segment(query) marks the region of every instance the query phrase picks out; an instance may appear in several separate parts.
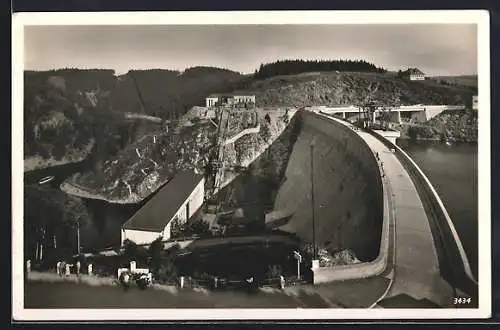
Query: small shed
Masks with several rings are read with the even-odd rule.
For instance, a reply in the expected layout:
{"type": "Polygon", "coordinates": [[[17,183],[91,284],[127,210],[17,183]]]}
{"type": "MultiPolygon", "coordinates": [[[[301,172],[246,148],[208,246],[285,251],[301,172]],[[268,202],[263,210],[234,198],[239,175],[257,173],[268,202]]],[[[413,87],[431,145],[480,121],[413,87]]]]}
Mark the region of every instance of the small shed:
{"type": "Polygon", "coordinates": [[[181,171],[174,176],[166,185],[128,220],[121,228],[121,240],[122,244],[127,239],[139,244],[149,244],[162,235],[165,240],[171,238],[172,223],[183,224],[193,216],[203,204],[204,200],[204,177],[192,171],[181,171]]]}

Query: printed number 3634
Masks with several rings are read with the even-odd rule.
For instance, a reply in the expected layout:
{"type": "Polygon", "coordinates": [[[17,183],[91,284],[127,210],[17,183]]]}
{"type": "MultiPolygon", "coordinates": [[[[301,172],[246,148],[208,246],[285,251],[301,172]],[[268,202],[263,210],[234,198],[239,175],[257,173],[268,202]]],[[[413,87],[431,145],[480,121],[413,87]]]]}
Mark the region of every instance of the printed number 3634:
{"type": "Polygon", "coordinates": [[[471,298],[469,297],[455,297],[453,301],[453,304],[457,305],[466,304],[470,304],[471,302],[471,298]]]}

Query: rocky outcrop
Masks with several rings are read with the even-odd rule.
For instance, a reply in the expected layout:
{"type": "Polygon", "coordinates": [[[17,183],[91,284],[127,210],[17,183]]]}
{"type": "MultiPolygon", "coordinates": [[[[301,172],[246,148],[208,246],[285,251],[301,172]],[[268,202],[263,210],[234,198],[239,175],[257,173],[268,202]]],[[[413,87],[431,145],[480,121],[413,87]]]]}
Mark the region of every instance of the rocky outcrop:
{"type": "Polygon", "coordinates": [[[369,101],[377,101],[382,104],[396,104],[400,105],[423,104],[470,104],[473,95],[477,94],[473,87],[457,85],[455,86],[443,85],[431,80],[419,81],[411,81],[399,78],[395,75],[390,73],[331,72],[324,72],[315,74],[303,74],[272,77],[264,80],[255,80],[241,92],[255,94],[257,105],[262,106],[292,106],[299,107],[311,105],[317,105],[334,106],[340,104],[357,105],[369,101]]]}
{"type": "Polygon", "coordinates": [[[478,122],[477,111],[471,110],[465,110],[463,111],[446,111],[434,117],[430,120],[424,123],[419,124],[405,123],[397,127],[401,132],[401,137],[420,140],[443,140],[455,142],[478,142],[478,122]]]}
{"type": "Polygon", "coordinates": [[[207,165],[216,132],[214,127],[210,123],[202,122],[196,125],[177,127],[166,125],[161,129],[147,134],[138,141],[130,145],[113,157],[104,162],[102,168],[76,175],[66,181],[61,185],[61,189],[68,193],[90,198],[100,199],[115,203],[136,203],[141,201],[169,180],[180,169],[192,169],[202,172],[207,165]]]}
{"type": "MultiPolygon", "coordinates": [[[[288,124],[295,114],[296,110],[276,109],[266,111],[262,110],[257,112],[257,127],[260,129],[256,132],[253,132],[243,135],[238,139],[233,142],[226,144],[223,149],[224,155],[223,165],[226,169],[223,173],[220,179],[221,183],[220,188],[222,188],[232,181],[238,175],[239,171],[232,168],[237,167],[241,167],[246,168],[257,160],[273,143],[286,129],[288,124]]],[[[256,164],[256,168],[260,167],[256,164]]]]}
{"type": "MultiPolygon", "coordinates": [[[[349,249],[345,249],[339,250],[335,252],[330,252],[325,248],[317,247],[317,257],[319,261],[320,267],[329,267],[347,265],[356,264],[361,262],[355,255],[353,251],[349,249]]],[[[314,255],[313,254],[313,244],[307,243],[302,247],[302,251],[310,256],[314,255]]]]}
{"type": "MultiPolygon", "coordinates": [[[[194,123],[190,121],[182,121],[179,125],[165,124],[163,128],[147,134],[139,140],[118,153],[116,157],[109,158],[101,168],[87,173],[78,174],[67,180],[61,185],[61,189],[70,194],[88,198],[100,199],[113,203],[127,204],[140,202],[172,178],[178,170],[190,169],[209,176],[213,174],[210,169],[211,161],[217,149],[218,129],[211,120],[199,120],[194,123]]],[[[265,111],[257,109],[247,115],[241,112],[229,110],[229,126],[226,133],[220,133],[227,137],[242,127],[258,124],[260,128],[258,132],[251,132],[222,146],[222,166],[223,170],[219,178],[221,189],[237,176],[238,172],[233,168],[242,166],[246,167],[266,149],[286,127],[287,123],[293,115],[294,111],[278,110],[265,111]],[[248,118],[253,118],[253,123],[248,122],[248,118]]]]}

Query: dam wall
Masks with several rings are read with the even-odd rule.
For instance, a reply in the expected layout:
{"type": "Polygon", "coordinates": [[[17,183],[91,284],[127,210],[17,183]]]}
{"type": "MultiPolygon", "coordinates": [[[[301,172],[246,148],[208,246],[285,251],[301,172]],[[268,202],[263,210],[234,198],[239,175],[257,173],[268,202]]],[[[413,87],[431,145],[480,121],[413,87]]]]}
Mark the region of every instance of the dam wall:
{"type": "Polygon", "coordinates": [[[313,237],[311,191],[311,142],[315,144],[312,155],[313,161],[316,237],[316,244],[332,252],[349,249],[363,262],[373,261],[379,255],[383,218],[383,187],[377,161],[372,152],[363,140],[354,132],[346,126],[314,113],[302,111],[300,115],[300,128],[288,159],[282,180],[274,199],[274,212],[287,219],[286,223],[266,219],[266,224],[297,235],[303,240],[312,242],[313,237]]]}
{"type": "Polygon", "coordinates": [[[459,237],[452,220],[447,211],[437,192],[425,174],[406,152],[373,130],[372,134],[389,147],[395,149],[395,154],[410,176],[416,188],[425,209],[434,240],[438,256],[440,272],[443,279],[447,281],[455,290],[459,290],[468,294],[473,297],[477,297],[478,289],[477,281],[473,275],[466,255],[459,237]]]}

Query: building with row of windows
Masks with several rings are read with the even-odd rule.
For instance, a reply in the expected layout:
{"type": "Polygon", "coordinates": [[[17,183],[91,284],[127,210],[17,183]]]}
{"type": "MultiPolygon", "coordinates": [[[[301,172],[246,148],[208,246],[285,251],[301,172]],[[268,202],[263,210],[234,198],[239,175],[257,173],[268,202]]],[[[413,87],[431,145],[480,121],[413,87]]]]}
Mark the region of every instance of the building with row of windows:
{"type": "Polygon", "coordinates": [[[206,107],[212,107],[220,105],[255,104],[256,100],[255,95],[233,94],[210,94],[206,99],[206,107]]]}
{"type": "Polygon", "coordinates": [[[405,71],[402,71],[400,74],[402,77],[413,81],[421,80],[425,80],[426,78],[425,74],[420,70],[417,68],[410,68],[405,71]]]}

